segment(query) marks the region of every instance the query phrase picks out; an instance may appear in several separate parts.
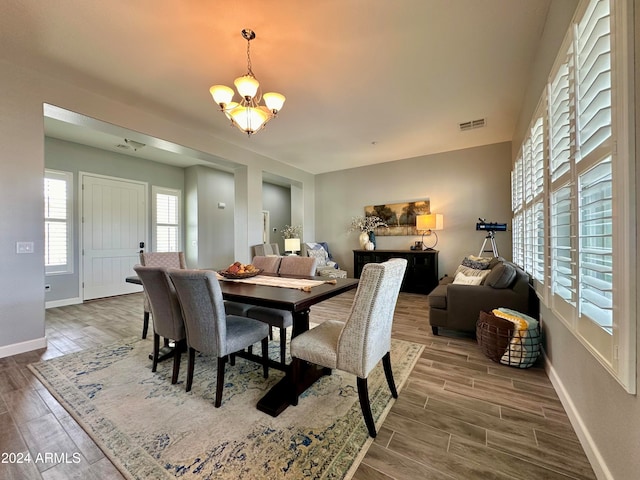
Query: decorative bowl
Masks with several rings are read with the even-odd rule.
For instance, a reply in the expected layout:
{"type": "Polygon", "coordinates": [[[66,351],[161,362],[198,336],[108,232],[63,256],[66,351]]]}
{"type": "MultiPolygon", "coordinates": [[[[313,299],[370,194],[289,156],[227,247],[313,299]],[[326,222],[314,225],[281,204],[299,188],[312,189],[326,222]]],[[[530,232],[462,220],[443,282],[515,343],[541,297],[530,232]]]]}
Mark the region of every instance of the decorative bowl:
{"type": "Polygon", "coordinates": [[[260,274],[264,270],[260,269],[251,272],[239,273],[232,273],[225,270],[221,270],[217,272],[225,278],[234,279],[240,279],[249,278],[260,274]]]}

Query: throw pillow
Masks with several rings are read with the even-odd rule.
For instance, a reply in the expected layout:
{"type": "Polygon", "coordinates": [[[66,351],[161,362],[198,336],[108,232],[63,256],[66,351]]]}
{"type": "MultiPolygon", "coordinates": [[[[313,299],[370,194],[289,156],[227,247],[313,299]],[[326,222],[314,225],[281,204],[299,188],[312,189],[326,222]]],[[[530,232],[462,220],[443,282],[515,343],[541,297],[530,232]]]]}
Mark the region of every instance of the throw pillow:
{"type": "Polygon", "coordinates": [[[461,272],[456,275],[454,279],[453,284],[472,285],[480,285],[482,281],[483,277],[479,276],[468,276],[461,272]]]}
{"type": "Polygon", "coordinates": [[[463,259],[462,264],[464,266],[479,270],[483,270],[488,269],[491,258],[483,257],[478,257],[470,255],[463,259]]]}
{"type": "Polygon", "coordinates": [[[517,273],[515,268],[511,263],[503,262],[491,269],[489,274],[485,280],[485,285],[487,285],[497,289],[502,289],[510,287],[510,286],[516,277],[517,273]]]}
{"type": "Polygon", "coordinates": [[[454,278],[458,273],[462,273],[467,276],[477,276],[482,278],[480,285],[484,284],[486,278],[491,271],[489,269],[481,270],[471,268],[463,265],[459,265],[457,269],[454,273],[454,278]]]}
{"type": "Polygon", "coordinates": [[[328,256],[326,251],[321,246],[316,249],[307,249],[307,256],[317,259],[317,266],[325,266],[327,262],[328,256]]]}

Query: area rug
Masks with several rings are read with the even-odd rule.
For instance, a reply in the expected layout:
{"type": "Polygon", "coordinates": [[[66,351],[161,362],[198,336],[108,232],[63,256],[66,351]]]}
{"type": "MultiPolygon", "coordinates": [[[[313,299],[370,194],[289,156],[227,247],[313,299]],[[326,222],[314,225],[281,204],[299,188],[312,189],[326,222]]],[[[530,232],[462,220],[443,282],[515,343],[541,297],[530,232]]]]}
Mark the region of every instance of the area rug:
{"type": "MultiPolygon", "coordinates": [[[[317,382],[300,397],[298,406],[290,407],[276,418],[256,410],[256,402],[284,375],[272,369],[268,379],[263,378],[261,365],[237,358],[235,366],[227,365],[222,406],[214,409],[216,377],[215,358],[197,357],[192,391],[185,393],[186,361],[184,356],[178,385],[170,385],[172,361],[161,362],[155,374],[151,372],[149,358],[150,342],[138,339],[131,340],[67,355],[31,365],[31,369],[92,438],[127,479],[183,478],[206,479],[343,479],[351,476],[371,443],[362,416],[358,400],[355,376],[337,371],[317,382]]],[[[392,340],[392,362],[395,380],[400,391],[424,347],[410,342],[392,340]]],[[[373,415],[379,428],[393,402],[380,363],[369,376],[369,391],[373,415]]],[[[278,342],[271,342],[274,356],[278,355],[278,342]]]]}

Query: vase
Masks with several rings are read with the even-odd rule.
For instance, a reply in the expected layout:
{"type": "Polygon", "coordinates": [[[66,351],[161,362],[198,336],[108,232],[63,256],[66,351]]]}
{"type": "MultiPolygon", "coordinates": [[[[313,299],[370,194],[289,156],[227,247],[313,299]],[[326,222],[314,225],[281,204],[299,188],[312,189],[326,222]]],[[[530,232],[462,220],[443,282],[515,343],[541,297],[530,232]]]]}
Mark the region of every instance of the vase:
{"type": "Polygon", "coordinates": [[[375,245],[370,241],[367,241],[366,245],[365,246],[365,250],[371,251],[375,249],[375,245]]]}
{"type": "Polygon", "coordinates": [[[361,232],[361,233],[359,236],[359,241],[361,249],[366,249],[366,245],[369,241],[369,236],[367,232],[361,232]]]}
{"type": "Polygon", "coordinates": [[[369,240],[373,245],[373,249],[375,249],[377,245],[376,242],[376,237],[374,232],[372,231],[368,233],[369,240]]]}

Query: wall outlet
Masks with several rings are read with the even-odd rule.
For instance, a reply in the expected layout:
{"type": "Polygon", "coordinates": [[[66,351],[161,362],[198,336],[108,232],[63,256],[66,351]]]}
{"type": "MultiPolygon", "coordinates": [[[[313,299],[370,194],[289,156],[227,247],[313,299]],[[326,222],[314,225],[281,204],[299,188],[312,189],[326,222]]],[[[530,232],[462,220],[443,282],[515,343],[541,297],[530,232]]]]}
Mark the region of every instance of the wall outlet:
{"type": "Polygon", "coordinates": [[[34,242],[16,242],[16,253],[21,254],[27,254],[34,253],[34,242]]]}

